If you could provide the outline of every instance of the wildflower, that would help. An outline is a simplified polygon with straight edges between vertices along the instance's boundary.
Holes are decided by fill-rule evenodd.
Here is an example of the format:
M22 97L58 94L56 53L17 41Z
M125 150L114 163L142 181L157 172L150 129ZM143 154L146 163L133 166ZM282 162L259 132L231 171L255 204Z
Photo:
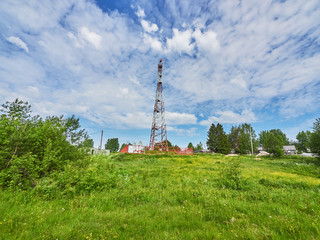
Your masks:
M66 209L62 208L63 211Z

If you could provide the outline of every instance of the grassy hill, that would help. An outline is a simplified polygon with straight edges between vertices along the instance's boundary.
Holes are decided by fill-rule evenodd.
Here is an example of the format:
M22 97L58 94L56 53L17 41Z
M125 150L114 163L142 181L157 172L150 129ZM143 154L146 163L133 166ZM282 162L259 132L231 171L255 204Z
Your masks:
M69 164L64 171L45 178L31 191L0 191L0 239L6 239L320 239L320 172L319 159L291 157L281 159L261 158L253 158L248 156L234 157L201 154L192 156L140 155L117 154L110 156L97 156L85 161Z

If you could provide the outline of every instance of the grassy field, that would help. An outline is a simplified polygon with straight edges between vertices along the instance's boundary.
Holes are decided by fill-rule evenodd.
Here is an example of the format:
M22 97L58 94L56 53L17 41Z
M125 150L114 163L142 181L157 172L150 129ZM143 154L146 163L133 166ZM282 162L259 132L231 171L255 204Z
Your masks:
M262 158L253 158L248 156L232 157L212 155L177 156L155 155L126 155L117 154L110 156L97 156L84 163L70 164L63 172L39 182L36 188L31 191L0 191L0 239L320 239L320 163L319 159L293 157L280 159Z

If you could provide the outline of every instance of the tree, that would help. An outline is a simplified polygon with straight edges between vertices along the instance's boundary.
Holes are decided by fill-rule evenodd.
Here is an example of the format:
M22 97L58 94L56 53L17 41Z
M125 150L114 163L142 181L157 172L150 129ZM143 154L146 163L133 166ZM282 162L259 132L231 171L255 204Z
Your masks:
M217 153L227 154L230 153L231 149L231 147L227 136L223 130L223 129L222 125L218 123L216 127L213 123L209 129L208 134L207 145L209 149Z
M192 143L190 142L187 147L190 148L194 149L194 147Z
M90 138L86 139L83 141L82 146L86 148L93 148L94 147L94 143L93 139L88 139Z
M65 164L71 161L76 161L85 157L85 152L80 150L88 135L85 131L80 129L79 120L74 117L68 118L53 116L43 119L39 116L35 116L31 117L31 107L28 103L16 99L13 103L7 102L1 106L0 127L0 187L8 187L24 189L36 186L37 180L54 172L62 170ZM69 140L67 136L75 136L75 141Z
M107 149L111 151L109 152L117 152L119 149L119 143L118 138L110 138L112 139L108 139L105 145L105 149Z
M289 144L289 142L285 134L279 129L273 129L269 131L263 131L259 134L260 140L260 142L265 150L270 153L271 153L275 156L279 157L283 155L283 146Z
M69 142L74 145L78 145L83 141L83 137L85 139L88 139L88 135L86 134L85 129L78 130L80 127L80 120L73 115L72 116L64 120L63 123L65 130L65 134Z
M123 143L120 148L120 150L124 148L127 144Z
M20 100L18 98L13 102L5 101L7 102L1 105L2 109L0 111L3 112L3 115L8 117L11 121L16 120L17 120L21 121L30 118L31 109L31 105L27 102L24 102Z
M236 127L237 126L232 126L230 130L230 134L229 132L228 136L231 146L231 148L234 149L235 152L238 153L240 152L240 138L241 132L240 134L241 129L240 126Z
M297 141L295 144L296 147L298 151L303 152L307 152L307 149L310 148L310 144L311 132L309 131L303 132L305 131L302 131L298 133L296 137Z
M311 133L310 140L310 144L311 150L313 153L317 153L320 157L320 118L317 118L315 122L313 124L313 132Z
M203 150L203 146L201 142L199 143L198 143L194 149L194 151L196 151Z
M258 146L258 142L256 140L256 136L255 132L250 124L242 124L236 127L234 126L232 127L228 136L231 146L235 151L236 153L245 154L250 153L251 151L251 140L250 138L252 137L253 152L254 151L256 150Z

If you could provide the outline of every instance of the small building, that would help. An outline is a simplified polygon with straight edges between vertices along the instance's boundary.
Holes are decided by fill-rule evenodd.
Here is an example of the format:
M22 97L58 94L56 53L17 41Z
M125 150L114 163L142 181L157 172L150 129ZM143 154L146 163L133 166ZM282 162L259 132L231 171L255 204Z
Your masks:
M145 147L142 145L127 145L119 151L122 153L141 153L143 152Z
M260 153L262 151L264 151L264 148L261 146L260 145L257 149L257 152Z
M283 146L284 154L287 155L293 155L297 154L297 151L294 145L286 145L288 146Z
M90 154L93 155L110 155L110 150L95 148L91 148L90 150Z
M194 153L212 153L212 151L208 149L204 149L200 150L194 151Z

